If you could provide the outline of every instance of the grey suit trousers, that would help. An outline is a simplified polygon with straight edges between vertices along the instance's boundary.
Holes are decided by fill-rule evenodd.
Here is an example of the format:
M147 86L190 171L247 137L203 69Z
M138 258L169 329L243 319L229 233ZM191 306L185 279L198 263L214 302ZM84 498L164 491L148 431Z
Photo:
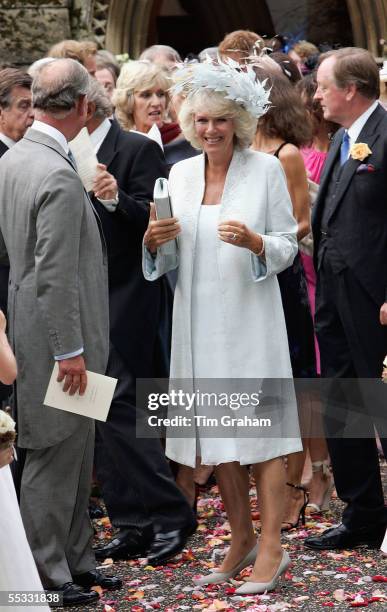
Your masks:
M80 423L76 432L58 444L47 448L35 450L28 449L22 478L20 508L28 540L44 587L51 588L72 581L72 575L83 573L95 568L95 558L91 547L93 532L88 513L88 505L91 483L94 446L94 420L80 417Z

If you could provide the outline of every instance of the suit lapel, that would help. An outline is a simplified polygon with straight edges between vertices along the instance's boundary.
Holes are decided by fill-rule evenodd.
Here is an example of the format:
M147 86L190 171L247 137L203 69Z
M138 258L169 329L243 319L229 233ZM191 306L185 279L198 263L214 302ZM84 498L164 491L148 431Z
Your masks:
M359 165L364 162L360 160L355 160L350 157L343 167L337 190L336 192L335 203L330 216L332 216L343 198ZM375 142L379 137L379 133L375 130L383 114L381 107L377 107L368 119L360 133L356 141L358 143L364 143L368 145L372 152Z
M2 157L8 150L8 146L6 146L0 139L0 157Z
M349 158L347 162L344 164L336 193L335 204L334 208L332 210L332 215L344 196L357 169L362 162L361 160L356 160ZM367 143L372 152L372 148L379 135L375 134L371 137L367 137L361 133L358 138L357 142L362 142Z
M344 130L340 130L337 135L333 142L329 151L329 154L323 171L323 175L321 179L320 186L321 193L326 189L329 182L330 177L339 154L341 145L342 137Z
M342 136L344 130L340 130L336 135L332 143L322 174L318 196L316 203L313 209L312 218L312 224L316 223L321 215L324 204L325 197L331 177L332 172L337 160L339 153L341 144Z
M115 156L117 152L116 148L116 144L118 136L120 131L120 127L114 122L112 122L110 129L103 141L97 153L97 157L99 162L105 164L108 168Z
M318 199L313 212L312 223L315 227L319 222L324 204L326 193L334 166L337 160L341 144L343 128L337 133L328 157L321 181ZM336 194L334 207L330 216L332 216L343 198L359 165L364 162L350 158L344 165L341 174ZM379 106L371 115L362 129L356 142L367 143L371 151L379 135L376 131L377 126L383 116L385 111Z

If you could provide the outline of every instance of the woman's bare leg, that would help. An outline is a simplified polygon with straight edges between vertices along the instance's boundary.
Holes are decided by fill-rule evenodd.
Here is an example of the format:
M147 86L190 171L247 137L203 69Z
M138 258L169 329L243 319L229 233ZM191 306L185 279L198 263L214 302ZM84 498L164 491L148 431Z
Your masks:
M176 483L179 488L187 499L191 507L193 507L195 501L196 489L194 478L194 468L187 466L183 465L179 465L179 467L176 478Z
M258 555L249 580L255 582L267 582L271 580L277 570L282 558L281 535L281 525L284 513L286 478L283 458L279 457L253 466L253 471L257 485L258 496L260 501L261 535L259 542Z
M284 527L288 526L288 523L295 524L298 519L300 511L304 503L304 492L300 490L286 485L285 496L284 513L282 521ZM301 483L306 454L306 450L292 454L287 457L286 482L299 486Z
M210 466L199 463L196 467L194 471L194 482L200 486L205 486L214 471L214 466L210 465Z
M252 524L249 494L249 474L247 469L236 462L221 464L215 468L216 479L219 486L221 497L224 504L231 530L232 539L230 548L218 571L225 572L230 571L240 563L243 558L247 555L256 543L256 536Z
M331 489L332 476L329 471L329 454L325 438L311 438L309 441L309 451L311 459L313 472L309 487L309 502L317 505L321 507L325 494L328 488Z

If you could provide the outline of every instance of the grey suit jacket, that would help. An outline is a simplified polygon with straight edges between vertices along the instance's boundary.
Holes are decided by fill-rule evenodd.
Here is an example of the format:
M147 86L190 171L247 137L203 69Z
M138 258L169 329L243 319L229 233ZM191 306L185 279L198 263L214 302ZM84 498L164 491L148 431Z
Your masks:
M45 448L64 440L76 430L82 417L42 405L54 362L54 355L66 354L83 347L87 369L104 374L107 362L109 325L108 320L107 260L103 236L95 213L78 176L60 145L53 139L42 133L31 129L2 159L0 166L0 258L10 257L10 272L8 310L10 338L18 362L17 395L19 446L29 448Z

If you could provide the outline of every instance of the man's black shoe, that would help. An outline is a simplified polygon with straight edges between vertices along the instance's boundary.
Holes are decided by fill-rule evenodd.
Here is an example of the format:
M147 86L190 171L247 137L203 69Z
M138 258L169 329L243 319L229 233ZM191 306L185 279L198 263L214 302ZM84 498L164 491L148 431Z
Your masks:
M57 592L63 595L63 606L84 605L89 605L94 603L98 601L99 597L98 593L94 591L85 590L80 586L71 582L69 582L62 585L49 589L49 592Z
M304 544L306 547L316 550L351 549L361 545L367 545L371 548L380 548L385 532L385 526L381 525L353 530L348 529L345 525L341 524L336 527L330 528L326 530L319 536L312 536L305 539Z
M184 549L188 537L196 531L197 525L196 521L188 527L183 528L168 532L157 532L152 543L148 557L148 563L153 566L162 565L179 553Z
M133 559L146 556L148 550L153 537L153 534L151 530L142 530L134 528L129 529L121 529L119 533L112 540L102 547L94 549L94 552L97 560L103 560L107 558L118 559Z
M92 570L81 574L73 576L73 580L76 584L86 588L90 588L93 586L100 586L105 589L117 589L121 588L122 584L122 580L115 576L108 576L97 570Z

